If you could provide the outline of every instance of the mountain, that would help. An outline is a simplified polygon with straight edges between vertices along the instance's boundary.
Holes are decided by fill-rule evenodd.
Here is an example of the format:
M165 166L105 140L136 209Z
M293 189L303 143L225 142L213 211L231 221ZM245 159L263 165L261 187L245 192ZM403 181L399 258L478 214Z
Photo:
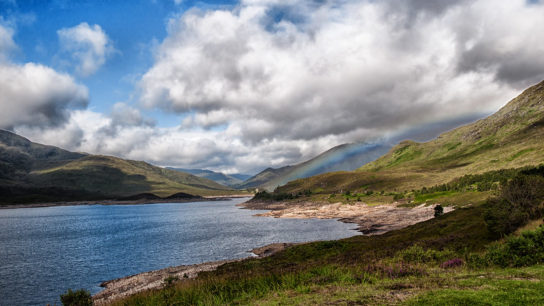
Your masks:
M299 164L278 169L267 169L260 173L251 180L245 181L241 188L259 187L271 191L277 187L285 184L290 181L329 172L338 171L347 171L356 169L362 165L376 159L389 150L391 146L383 144L353 143L351 144L345 144L337 146L309 160Z
M248 175L240 174L227 175L223 173L211 171L212 170L197 169L193 169L175 168L169 167L168 169L189 173L196 176L209 179L218 183L226 186L233 187L241 184L245 180L252 177Z
M544 163L544 81L524 91L494 114L478 121L449 131L428 142L421 143L408 140L400 142L386 154L375 161L367 164L353 172L341 172L324 174L301 180L293 181L282 188L280 192L290 192L320 188L327 192L360 188L379 190L408 190L445 183L466 174L476 174L498 169L522 167Z
M141 193L151 193L161 196L167 196L181 192L197 195L215 195L229 193L231 189L210 180L182 172L160 168L141 161L124 160L120 158L71 152L55 147L34 143L25 138L8 131L0 130L0 191L2 195L0 202L8 203L21 202L39 202L72 200L109 199L134 195Z
M229 176L233 177L243 182L244 181L245 181L252 177L252 175L246 174L237 173L235 174L230 174Z
M273 168L268 168L248 179L241 184L237 185L236 188L240 189L263 188L263 186L269 182L290 172L292 167L293 166L286 166L284 167L275 169Z

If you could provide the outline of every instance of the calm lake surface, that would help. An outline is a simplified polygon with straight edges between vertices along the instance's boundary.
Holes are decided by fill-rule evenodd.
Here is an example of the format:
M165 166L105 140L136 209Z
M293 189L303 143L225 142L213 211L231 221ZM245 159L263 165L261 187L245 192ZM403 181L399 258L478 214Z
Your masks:
M222 201L137 205L104 205L9 209L0 209L0 305L31 305L60 304L59 295L69 289L85 288L94 294L101 290L99 284L103 281L170 266L193 264L209 261L247 257L253 248L276 242L296 242L337 239L357 235L354 225L331 220L303 219L280 219L252 216L260 211L241 209L235 205L248 199L235 199Z

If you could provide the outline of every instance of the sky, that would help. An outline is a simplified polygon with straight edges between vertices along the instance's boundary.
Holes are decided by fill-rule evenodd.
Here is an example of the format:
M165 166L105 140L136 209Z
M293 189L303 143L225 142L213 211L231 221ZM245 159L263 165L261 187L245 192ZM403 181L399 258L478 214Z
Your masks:
M193 1L185 0L84 1L52 0L0 0L0 128L11 130L36 142L54 145L70 150L146 161L156 165L189 168L203 168L231 173L255 173L267 167L278 167L303 161L337 145L352 142L384 142L416 130L429 137L452 127L450 122L465 122L493 113L526 88L544 79L544 3L536 0L434 0L290 0Z

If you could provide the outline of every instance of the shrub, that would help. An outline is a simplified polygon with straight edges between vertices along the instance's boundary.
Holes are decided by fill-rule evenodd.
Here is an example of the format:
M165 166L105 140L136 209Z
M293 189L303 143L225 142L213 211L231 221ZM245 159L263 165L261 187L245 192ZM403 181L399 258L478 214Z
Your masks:
M437 217L441 217L439 216L443 215L444 210L442 206L439 204L434 207L434 216L435 218Z
M541 217L541 203L544 198L544 178L536 175L519 175L512 179L503 189L501 193L501 197L513 206L518 207L529 214L530 217Z
M303 195L299 192L298 194L284 193L275 193L277 192L270 193L266 191L260 191L255 194L253 199L273 201L279 201L295 199Z
M365 272L371 274L376 274L383 277L387 277L393 279L402 277L413 276L423 276L427 274L424 268L414 265L403 263L399 263L392 265L374 264L370 264L365 268Z
M440 266L441 268L446 269L458 267L464 265L464 261L462 259L458 258L453 258L453 259L443 262Z
M489 247L485 255L486 261L490 264L505 267L512 266L516 267L533 265L544 262L544 227L541 227L536 230L523 232L520 236L514 236L510 237L502 244L494 244Z
M446 249L441 251L430 249L425 250L419 245L414 245L410 247L400 251L395 255L395 259L399 261L405 262L416 263L422 263L439 262L454 257L455 253L451 251Z
M65 294L61 294L60 297L61 301L64 306L92 306L93 304L92 297L89 291L82 289L76 290L78 291L73 291L69 288L68 290Z
M176 276L170 276L166 278L163 281L166 286L170 286L174 284L175 282L179 280L180 279ZM184 276L185 277L187 277L185 273Z
M499 266L502 267L516 267L527 266L544 263L544 227L541 227L533 231L525 231L519 236L511 236L506 239L504 243L494 243L489 246L484 254L472 254L466 259L471 267Z
M529 215L521 210L521 208L510 205L506 200L496 198L498 199L489 199L487 203L488 207L484 213L484 218L488 231L492 236L497 238L507 234L511 233L524 224L529 220Z
M543 208L542 202L544 199L544 178L533 175L518 175L503 186L500 196L497 198L488 200L487 204L488 206L484 214L484 219L491 235L498 237L511 233L519 227L527 223L528 221L542 216Z

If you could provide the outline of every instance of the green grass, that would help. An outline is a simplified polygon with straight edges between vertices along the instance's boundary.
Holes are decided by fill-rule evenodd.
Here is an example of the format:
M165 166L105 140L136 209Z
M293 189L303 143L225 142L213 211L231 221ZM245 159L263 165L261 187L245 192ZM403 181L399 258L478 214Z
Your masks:
M419 194L415 196L414 201L417 204L425 203L431 200L435 200L439 198L443 198L450 197L460 194L456 191L443 191L441 192L437 192L426 194Z
M512 305L538 305L544 303L544 284L541 276L528 279L509 279L510 275L505 279L497 278L493 275L478 275L478 272L464 276L465 278L458 281L453 284L456 288L436 288L405 301L407 305ZM540 272L544 271L543 266L539 265L531 269L536 269ZM516 270L513 273L520 271Z
M508 161L512 161L525 154L531 152L535 151L537 149L531 148L527 149L524 149L518 152L511 156L512 157L507 158Z
M543 278L544 266L538 265L531 267L507 271L507 276L500 270L496 269L480 270L471 270L461 269L453 271L447 271L429 267L429 275L422 277L407 277L395 279L382 278L369 275L361 279L349 275L345 277L353 281L333 281L325 286L313 285L304 286L304 290L282 290L268 294L256 300L246 302L256 305L278 305L289 304L306 305L329 304L412 305L538 305L544 302L544 290Z
M451 151L455 149L461 145L463 143L459 142L455 142L457 143L448 143L444 145L444 147L447 151Z
M117 302L117 305L218 305L231 304L276 305L292 304L303 305L342 304L361 304L380 305L384 304L413 305L463 305L467 304L484 305L535 305L544 303L544 264L514 269L469 269L465 267L454 269L443 269L434 264L418 265L425 275L410 275L391 277L378 273L368 272L365 266L341 266L331 265L312 268L302 272L287 272L281 275L272 274L265 276L230 279L184 282L163 290L148 292Z

